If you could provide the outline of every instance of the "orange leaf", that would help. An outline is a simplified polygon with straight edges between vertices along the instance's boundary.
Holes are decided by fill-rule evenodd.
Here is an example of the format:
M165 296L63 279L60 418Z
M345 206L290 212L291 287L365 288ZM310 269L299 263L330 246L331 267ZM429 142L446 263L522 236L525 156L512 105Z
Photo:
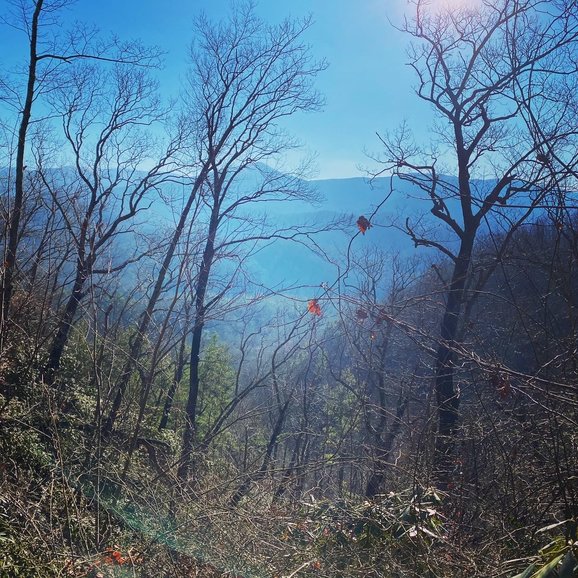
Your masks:
M366 217L362 215L358 218L357 223L356 221L358 227L362 234L365 234L366 231L371 228L372 225Z
M121 552L111 547L107 547L105 551L108 555L102 557L102 561L106 564L111 565L122 565L126 563L129 559L123 557Z
M322 314L320 306L317 299L312 299L308 301L308 303L307 308L310 313L317 316L321 316Z

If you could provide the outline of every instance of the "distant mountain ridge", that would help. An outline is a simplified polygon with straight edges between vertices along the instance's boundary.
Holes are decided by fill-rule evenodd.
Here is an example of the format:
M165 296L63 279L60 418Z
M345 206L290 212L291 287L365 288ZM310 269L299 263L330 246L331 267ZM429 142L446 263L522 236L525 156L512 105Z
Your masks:
M363 215L368 219L390 191L391 178L385 177L370 181L362 177L308 181L309 186L323 199L317 204L312 205L296 201L289 203L292 209L285 208L277 213L275 205L267 208L268 217L277 219L286 226L292 221L297 225L304 222L326 223L341 220L342 230L319 233L314 240L327 254L329 258L312 253L302 246L292 242L280 241L258 253L252 260L257 275L262 277L265 285L301 285L318 286L323 283L332 283L345 265L345 256L350 244L353 252L374 249L397 252L410 252L413 246L408 237L401 231L384 225L403 204L403 195L393 195L381 208L373 220L374 226L364 235L357 229L356 220ZM422 203L417 203L413 210Z
M333 282L345 264L345 256L349 247L352 253L376 249L410 255L415 248L408 236L401 230L406 218L419 214L426 215L433 227L439 226L429 214L431 202L423 191L416 190L410 183L397 177L384 176L370 180L363 177L312 180L303 182L321 199L313 204L300 200L270 202L244 205L249 216L265 215L268 222L287 230L305 223L322 226L326 223L340 221L342 229L320 233L310 240L322 249L325 255L316 254L297 242L278 240L258 250L247 262L250 275L257 282L268 287L300 285L313 286ZM145 228L159 231L172 226L178 216L183 197L187 196L187 187L173 184L163 188L162 196L175 202L173 209L151 191L150 200L152 204L147 212L143 212L137 220ZM237 186L242 189L253 187L258 181L258 170L247 173ZM372 228L364 235L359 233L356 222L361 215L372 220ZM54 178L76 178L75 168L53 169ZM487 188L491 181L480 181L475 184L481 189ZM8 171L0 168L0 183L6 179ZM445 177L452 185L458 180L454 177ZM397 215L397 227L392 225ZM373 214L382 202L377 214Z

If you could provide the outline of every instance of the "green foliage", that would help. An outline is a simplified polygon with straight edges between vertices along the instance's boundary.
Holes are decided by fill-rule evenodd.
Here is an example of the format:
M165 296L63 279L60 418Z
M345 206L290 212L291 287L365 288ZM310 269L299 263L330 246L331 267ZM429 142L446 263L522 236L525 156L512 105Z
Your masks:
M564 535L558 535L550 542L539 550L537 560L533 561L526 569L512 578L578 578L578 542L568 540ZM544 532L558 527L561 523L557 523L541 529L539 532Z
M430 552L443 547L445 540L442 518L439 512L441 500L437 493L429 488L416 493L409 491L389 494L378 501L348 504L344 502L337 504L326 502L313 503L306 510L306 516L301 522L288 524L282 538L288 542L298 543L300 548L309 550L314 555L325 572L323 576L346 576L361 575L364 571L371 575L379 567L379 576L393 576L397 572L404 576L420 576L435 577L429 558Z
M341 441L349 430L355 429L352 422L351 408L355 406L357 401L354 394L350 390L343 387L335 387L327 385L320 387L322 394L322 398L325 404L324 411L326 417L325 422L325 433L329 448L337 448L341 445ZM346 370L342 379L348 382L354 387L355 379L350 371Z
M218 335L213 334L204 347L199 367L200 389L198 412L198 429L201 440L228 402L233 391L235 375L227 345L219 341Z
M3 460L10 461L23 465L27 468L40 472L45 470L51 466L53 462L53 457L48 449L48 445L42 433L30 428L23 428L19 423L14 423L7 427L2 428L0 435L0 452L3 456Z
M0 392L6 401L17 400L29 401L34 395L35 382L37 378L39 369L44 361L41 354L31 353L24 339L17 335L17 338L10 348L6 357L0 367Z

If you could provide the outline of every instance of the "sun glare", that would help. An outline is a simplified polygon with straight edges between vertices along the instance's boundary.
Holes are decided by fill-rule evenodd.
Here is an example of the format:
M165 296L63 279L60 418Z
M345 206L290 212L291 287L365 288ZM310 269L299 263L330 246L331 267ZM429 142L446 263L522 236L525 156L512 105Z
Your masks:
M476 10L481 6L482 2L481 0L433 0L431 4L432 7L437 7L441 10L454 9L467 9Z

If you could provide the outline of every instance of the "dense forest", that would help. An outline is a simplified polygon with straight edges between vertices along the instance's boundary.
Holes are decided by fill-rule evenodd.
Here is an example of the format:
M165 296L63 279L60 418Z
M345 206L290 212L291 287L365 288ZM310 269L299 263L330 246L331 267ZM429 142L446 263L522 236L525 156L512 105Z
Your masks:
M107 37L77 23L69 30L61 17L67 0L18 0L6 6L2 18L28 38L17 67L0 68L0 204L2 259L0 276L0 576L80 577L201 577L574 578L578 576L578 7L576 0L484 0L439 8L434 1L413 0L402 26L415 79L414 99L425 101L431 112L431 141L417 142L406 123L377 135L366 181L372 200L362 215L345 194L337 211L333 188L310 178L309 163L290 164L297 142L291 133L291 118L306 113L323 114L323 97L315 85L328 63L314 59L305 37L314 23L309 19L264 23L251 3L234 4L220 21L200 15L194 27L185 84L179 96L164 94L156 76L163 62L160 50L137 41ZM402 249L388 239L406 239Z

